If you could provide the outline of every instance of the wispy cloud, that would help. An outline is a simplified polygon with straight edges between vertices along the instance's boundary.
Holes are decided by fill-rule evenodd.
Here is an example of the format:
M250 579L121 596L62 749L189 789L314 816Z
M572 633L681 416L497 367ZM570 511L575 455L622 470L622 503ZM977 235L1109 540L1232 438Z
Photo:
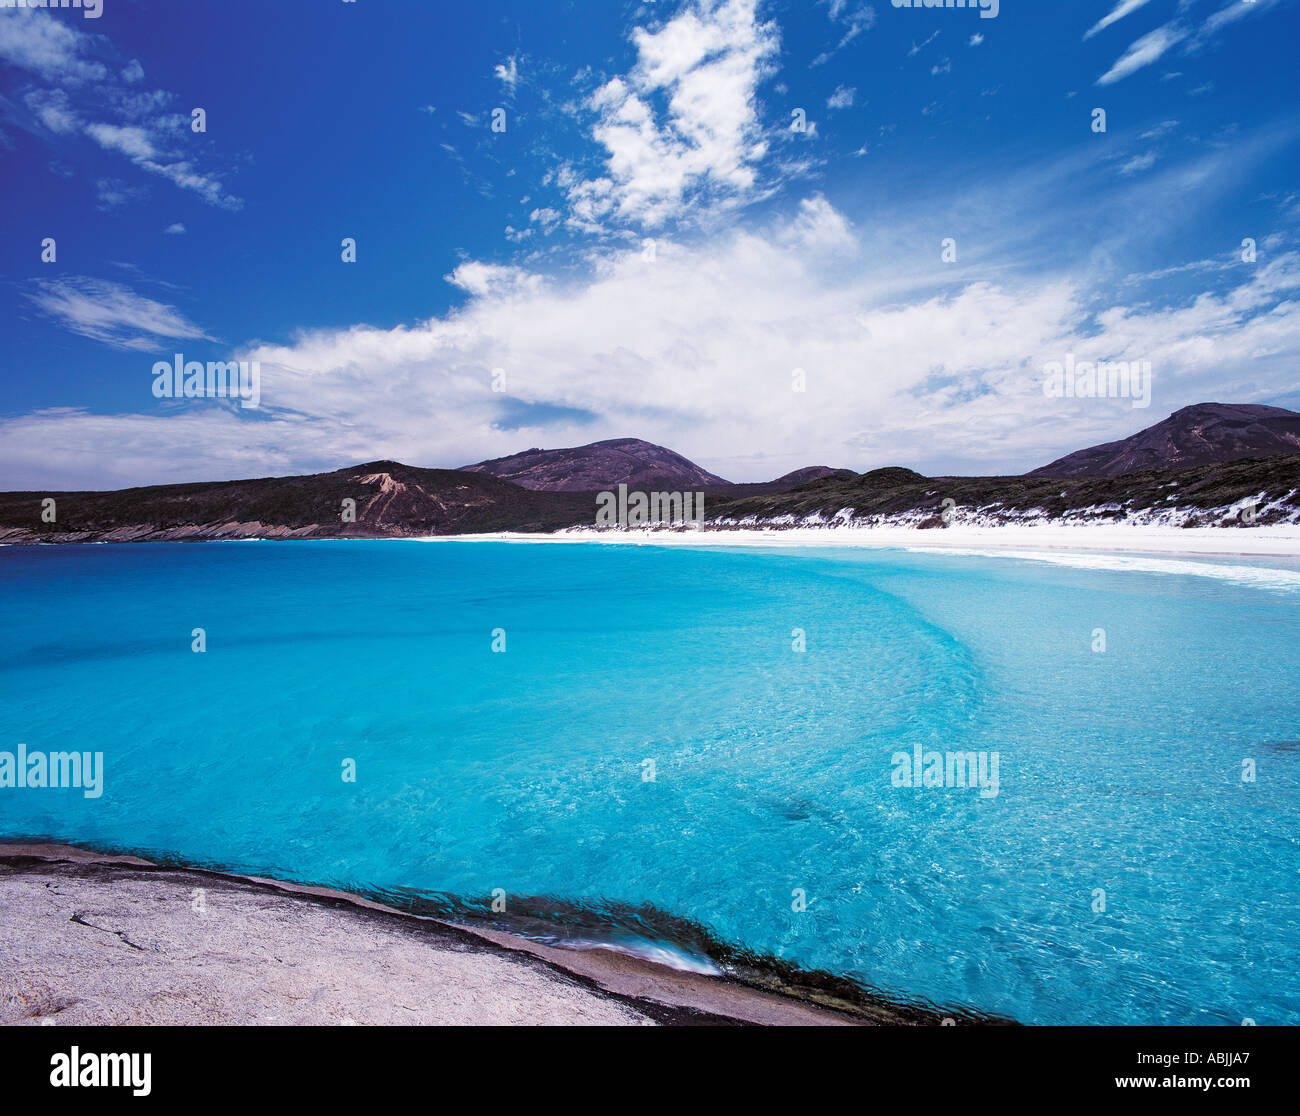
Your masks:
M1149 0L1120 0L1115 8L1090 28L1084 35L1085 40L1090 38L1149 3Z
M94 57L95 42L91 36L74 30L66 24L38 10L0 10L0 59L49 80L75 84L105 80L109 75L108 68Z
M913 57L920 53L923 49L940 36L941 31L936 30L928 37L919 43L913 42L908 52L908 57Z
M517 56L511 55L504 62L495 66L494 75L508 90L513 91L519 80Z
M1146 140L1159 138L1175 130L1178 126L1179 122L1175 120L1165 120L1141 133L1139 138Z
M148 132L142 128L134 126L122 126L99 123L93 123L85 126L85 132L101 146L107 150L116 151L135 161L151 160L157 154Z
M1155 62L1169 50L1187 37L1188 32L1173 22L1158 28L1136 40L1128 49L1095 83L1100 86L1110 85Z
M121 284L82 276L73 276L54 280L39 281L27 296L35 305L73 333L123 349L155 349L161 340L214 340L175 308L148 298Z
M1218 10L1198 26L1184 18L1187 5L1181 3L1178 18L1159 27L1135 41L1104 75L1095 84L1102 86L1112 84L1155 62L1174 47L1182 46L1184 53L1192 53L1204 47L1225 28L1245 18L1260 15L1276 7L1286 0L1231 0L1228 5ZM1117 18L1142 5L1127 0L1110 14ZM1110 20L1108 16L1088 34L1094 33Z
M1197 37L1198 44L1207 40L1227 26L1245 18L1256 16L1280 4L1283 0L1230 0L1227 4L1221 8L1207 19Z
M102 211L111 211L142 199L144 191L116 178L100 178L95 181L95 189L97 206Z
M1130 176L1151 168L1157 160L1157 155L1153 152L1146 152L1129 160L1120 167L1120 175Z
M46 87L29 90L22 100L32 114L29 131L61 137L84 135L104 150L123 156L139 169L162 178L220 208L239 209L243 202L228 192L218 176L201 170L178 141L188 119L168 110L175 98L166 91L141 89L145 71L137 59L115 69L102 60L111 54L111 44L102 36L82 32L38 9L0 9L0 59L48 83Z
M72 106L71 101L66 91L62 89L36 89L27 92L23 98L24 103L34 114L44 127L56 135L65 135L74 134L83 128L83 122Z
M813 60L812 65L819 66L824 64L875 24L876 16L874 8L870 4L853 3L848 0L828 0L828 16L832 23L842 28L837 40Z
M828 109L843 109L852 107L856 93L856 88L840 85L826 102Z

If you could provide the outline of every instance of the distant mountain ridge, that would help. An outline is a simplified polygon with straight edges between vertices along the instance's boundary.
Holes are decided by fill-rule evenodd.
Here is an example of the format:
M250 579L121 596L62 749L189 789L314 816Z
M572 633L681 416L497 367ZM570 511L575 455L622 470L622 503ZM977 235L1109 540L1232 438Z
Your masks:
M667 449L633 439L621 439L565 451L529 451L501 461L514 463L501 470L531 482L535 488L492 474L487 468L425 469L389 460L373 461L327 473L300 476L151 486L104 492L0 492L0 543L65 542L194 541L228 539L387 538L501 532L544 533L596 523L596 493L625 484L637 491L708 491L721 499L780 492L835 471L819 466L796 471L773 482L734 486ZM54 522L43 519L43 501L52 496L55 502Z
M448 470L418 468L391 461L374 461L328 473L289 477L163 485L104 492L0 493L0 542L175 541L226 539L380 538L516 530L549 532L572 524L587 513L590 501L561 494L536 493L493 477ZM51 495L54 500L55 522L47 523L31 511Z
M1213 464L1248 458L1300 453L1300 413L1265 405L1203 403L1181 408L1168 418L1125 439L1079 450L1025 475L1033 477L1114 477L1149 469Z
M549 450L535 449L462 467L462 471L488 474L535 491L566 492L609 490L626 483L630 489L649 491L684 491L728 486L730 482L709 472L682 456L664 447L635 438L607 440L570 448Z
M749 495L714 502L707 513L708 526L718 528L868 527L879 526L941 529L956 524L991 528L1003 525L1125 523L1172 527L1222 526L1239 527L1300 524L1300 453L1170 468L1151 469L1115 477L996 476L992 477L926 477L904 468L883 468L863 474L834 474L780 493Z
M1080 451L1020 477L928 477L907 468L885 467L862 473L820 466L801 468L769 482L731 484L669 449L636 439L616 439L561 450L532 450L458 469L424 469L385 459L314 475L153 486L106 492L0 492L0 543L170 541L241 539L389 538L500 532L545 533L597 525L597 493L625 484L634 492L706 491L706 528L860 525L944 527L953 522L981 524L1110 521L1172 525L1300 523L1300 414L1275 407L1210 403L1189 407L1126 439ZM44 513L51 496L56 510L51 522Z

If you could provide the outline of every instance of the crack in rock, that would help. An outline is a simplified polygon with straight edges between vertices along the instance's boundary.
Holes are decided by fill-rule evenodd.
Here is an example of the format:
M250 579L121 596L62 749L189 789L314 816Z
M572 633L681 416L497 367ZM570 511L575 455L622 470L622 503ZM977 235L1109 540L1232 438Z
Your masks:
M90 923L86 921L78 914L74 913L69 921L102 932L111 934L119 938L119 940L128 946L139 951L146 951L146 947L143 947L129 940L123 931L110 930Z

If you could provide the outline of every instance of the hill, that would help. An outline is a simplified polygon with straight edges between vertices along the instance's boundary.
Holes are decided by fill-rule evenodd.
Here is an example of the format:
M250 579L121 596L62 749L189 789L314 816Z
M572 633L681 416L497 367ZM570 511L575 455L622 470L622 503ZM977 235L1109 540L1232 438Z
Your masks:
M709 472L682 456L664 447L635 438L602 441L572 448L548 450L534 449L464 467L462 471L487 474L535 491L566 492L611 490L625 482L630 489L649 491L691 491L729 485L728 481Z
M1027 474L1031 476L1068 477L1112 477L1149 469L1211 464L1235 460L1300 453L1300 413L1272 406L1202 403L1177 410L1166 419L1127 438L1079 450Z

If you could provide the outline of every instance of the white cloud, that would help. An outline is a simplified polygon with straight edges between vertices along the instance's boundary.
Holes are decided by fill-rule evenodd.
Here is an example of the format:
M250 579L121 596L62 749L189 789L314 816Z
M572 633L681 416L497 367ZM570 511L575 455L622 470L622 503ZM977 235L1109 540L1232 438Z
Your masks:
M167 235L183 235L187 232L184 224L178 222L169 226L164 230Z
M38 9L0 9L0 59L54 84L52 88L29 90L23 100L44 129L63 137L83 133L103 149L121 155L146 172L163 177L181 189L195 192L211 205L238 210L243 202L228 193L218 178L197 168L191 161L174 153L176 141L188 118L166 111L175 98L167 91L139 89L145 71L136 59L117 72L95 59L110 50L104 37L81 32ZM121 201L138 196L138 190L118 190L112 195Z
M562 221L563 215L558 211L549 207L540 207L532 210L529 216L529 221L540 225L544 233L549 233Z
M140 200L143 191L115 178L102 178L95 181L96 199L99 209L106 211L111 211L129 203Z
M0 59L52 81L74 84L102 80L108 76L108 70L103 64L89 57L92 39L39 10L0 9Z
M856 88L840 85L826 102L828 109L842 109L852 107L856 93Z
M1088 30L1084 36L1086 40L1146 5L1150 0L1120 0L1116 7Z
M1187 37L1187 31L1172 22L1158 28L1135 41L1128 49L1095 84L1102 86L1112 84L1155 62L1169 50Z
M976 33L971 36L968 44L971 48L982 44L985 40L985 36L980 33Z
M856 3L851 6L846 0L831 0L828 9L828 16L832 23L842 26L843 30L835 44L818 55L812 62L813 67L822 65L837 53L852 42L863 32L874 26L876 17L874 8L870 5Z
M1226 27L1241 19L1268 11L1280 4L1283 0L1232 0L1227 5L1213 14L1197 27L1177 19L1158 28L1135 41L1114 65L1097 82L1098 86L1112 84L1159 59L1173 47L1181 45L1184 53L1192 53L1202 48ZM1126 0L1112 15L1126 7L1129 12L1136 9L1131 0ZM1181 2L1178 15L1183 16L1188 5ZM1089 34L1093 33L1108 21L1104 20Z
M1129 176L1151 168L1157 160L1155 152L1148 152L1131 159L1121 166L1119 174Z
M757 166L767 152L757 115L756 88L779 44L775 25L757 22L754 0L693 0L670 20L653 30L638 28L632 34L638 60L628 75L612 78L592 94L586 106L597 115L591 135L606 150L605 174L595 179L571 178L567 196L576 227L594 230L609 222L654 229L685 215L694 207L742 203L754 193L758 180ZM666 111L655 108L662 99Z
M940 36L941 31L936 30L924 40L918 44L914 42L908 52L909 57L916 56L923 49Z
M86 125L85 132L106 150L113 150L125 155L133 160L147 160L155 157L156 152L148 133L142 128L131 126L121 126L98 123Z
M55 134L64 135L76 133L81 129L82 123L67 94L63 89L39 89L30 91L24 97L24 102L46 128Z
M821 195L801 200L794 220L785 225L779 226L774 230L773 238L776 243L811 252L853 252L857 246L851 223Z
M1 424L7 441L0 450L0 464L8 486L41 490L117 488L137 483L164 483L294 473L307 461L309 470L334 469L330 439L302 424L272 423L264 430L247 429L231 420L227 410L216 405L164 417L145 414L96 414L69 407L39 411ZM132 401L152 402L150 359L143 357L138 377L121 385L121 394L128 407ZM287 431L293 447L289 452L277 447L275 440ZM56 437L57 459L51 459L47 438ZM348 455L358 462L368 459L364 451Z
M1207 398L1260 399L1289 390L1300 351L1300 253L1281 254L1259 269L1224 270L1225 281L1160 306L1143 297L1119 301L1111 278L1035 272L953 283L933 253L916 254L929 226L884 213L871 228L854 227L826 198L814 196L762 231L734 230L690 245L661 239L653 261L636 249L598 252L588 278L561 282L515 267L469 261L448 277L467 297L460 309L415 324L312 331L282 345L257 345L238 354L262 362L262 408L255 421L196 402L190 411L166 416L45 413L0 422L0 469L25 485L49 484L82 461L82 476L113 484L313 471L378 457L449 467L538 445L568 445L628 432L671 446L724 475L755 480L818 462L863 468L900 463L931 472L1020 470L1074 448L1130 432L1185 404ZM44 289L44 308L79 331L156 348L157 337L204 336L177 312L123 289ZM1128 404L1046 400L1041 389L1041 366L1070 354L1153 361L1156 389L1152 411L1135 413ZM1167 194L1166 183L1125 199L1135 213ZM507 396L490 389L494 368L506 370ZM790 391L795 367L807 371L807 393ZM1005 200L1010 221L1024 218L1013 197ZM143 371L139 411L150 407ZM988 212L987 199L974 198L971 211Z
M1201 29L1198 40L1205 40L1216 34L1225 27L1243 18L1259 14L1277 5L1280 0L1232 0L1207 19Z
M167 179L179 187L196 193L215 206L231 209L239 209L243 202L226 194L219 180L196 170L190 162L182 160L167 162L158 153L152 136L146 129L136 126L123 126L95 123L86 126L85 132L106 150L116 151L126 156L138 167Z
M208 203L221 208L236 210L242 207L242 200L228 194L219 180L197 170L189 161L162 162L151 160L139 160L136 164L149 172L162 176L181 188L198 194Z
M162 340L212 340L202 329L191 323L176 309L141 295L121 284L80 276L41 281L27 297L38 307L72 332L119 348L152 349Z
M494 76L504 84L512 92L518 81L518 74L517 57L512 55L507 59L505 63L496 65L494 69Z
M1175 120L1165 120L1149 129L1141 134L1140 138L1144 140L1158 138L1172 131L1178 127L1179 122Z
M469 261L457 267L452 274L445 277L447 281L476 297L503 300L510 300L524 296L537 295L545 285L543 277L532 274L516 266L488 264L476 261Z

